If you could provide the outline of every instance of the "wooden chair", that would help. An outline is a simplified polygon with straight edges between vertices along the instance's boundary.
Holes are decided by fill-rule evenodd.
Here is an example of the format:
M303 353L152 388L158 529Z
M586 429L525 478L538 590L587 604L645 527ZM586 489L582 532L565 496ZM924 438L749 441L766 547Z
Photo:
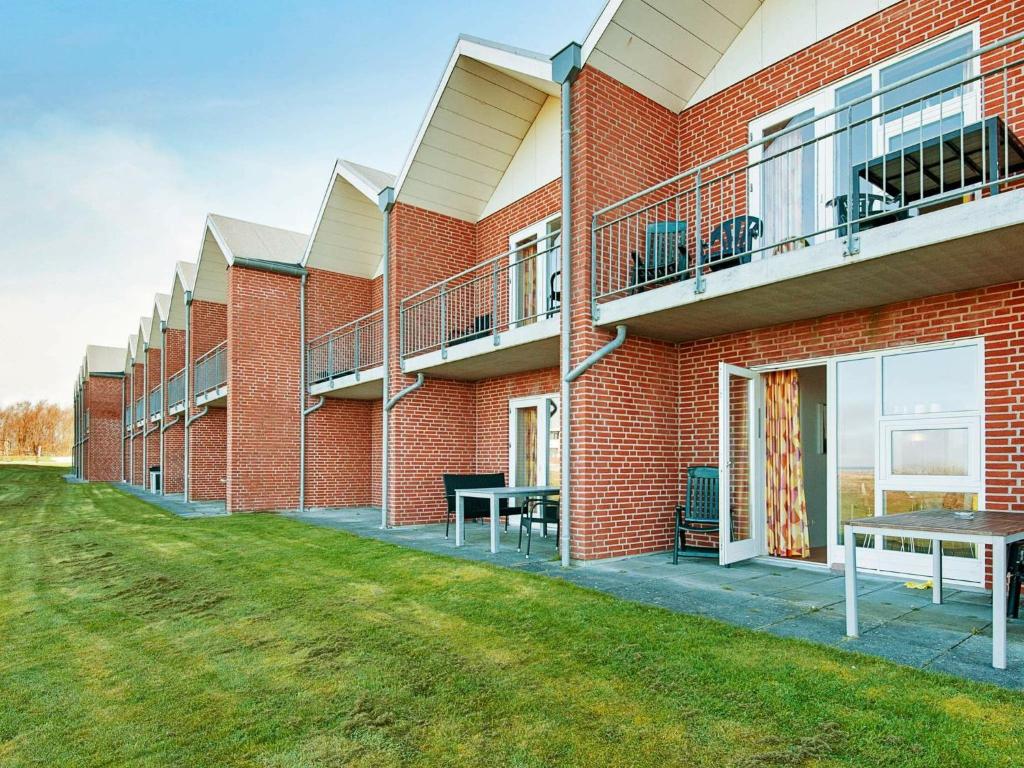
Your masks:
M686 532L716 532L719 527L719 471L717 467L705 466L693 466L688 468L684 504L676 507L674 543L673 552L673 564L678 564L679 552L686 552Z

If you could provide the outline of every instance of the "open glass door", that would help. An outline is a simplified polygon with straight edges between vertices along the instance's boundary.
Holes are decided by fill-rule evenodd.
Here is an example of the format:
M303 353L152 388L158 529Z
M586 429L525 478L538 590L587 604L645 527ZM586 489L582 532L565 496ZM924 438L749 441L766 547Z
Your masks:
M721 363L719 389L719 455L720 459L719 504L719 558L722 566L761 554L763 535L763 516L760 503L763 487L763 474L760 470L761 462L760 441L762 432L760 422L762 389L759 374L736 366Z

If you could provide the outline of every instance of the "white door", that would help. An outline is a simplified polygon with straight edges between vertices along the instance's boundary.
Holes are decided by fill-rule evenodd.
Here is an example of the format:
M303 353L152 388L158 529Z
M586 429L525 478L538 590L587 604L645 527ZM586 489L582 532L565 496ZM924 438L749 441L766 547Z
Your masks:
M558 395L545 395L510 400L509 447L509 484L517 486L558 485L560 481L560 420L557 415Z
M719 380L719 461L720 469L719 492L719 556L721 565L725 565L762 554L764 535L762 451L762 434L761 420L763 391L759 373L721 362Z

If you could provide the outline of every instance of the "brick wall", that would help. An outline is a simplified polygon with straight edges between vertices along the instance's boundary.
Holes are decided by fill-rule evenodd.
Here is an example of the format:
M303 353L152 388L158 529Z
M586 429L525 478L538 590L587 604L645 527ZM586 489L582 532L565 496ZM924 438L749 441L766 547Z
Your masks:
M162 471L162 481L165 493L174 494L183 492L184 450L184 414L168 417L170 422L177 418L177 422L163 432L164 448L164 457ZM184 345L184 330L166 329L164 341L166 376L168 380L183 367L185 358Z
M208 414L192 423L189 429L189 482L190 498L194 500L226 500L227 454L227 409L223 407L209 408ZM197 359L227 338L227 308L225 304L196 300L191 305L191 327L190 336L192 367ZM194 406L194 392L191 393L190 413L194 414L202 410Z
M146 433L145 440L145 468L143 481L146 488L150 487L149 467L160 465L160 452L159 423L150 422L149 411L149 395L151 391L161 384L160 372L160 350L152 347L146 351L147 363L145 401L144 408L145 416L144 429Z
M144 464L143 454L144 432L142 427L136 427L137 417L135 410L135 403L144 391L144 365L140 362L133 365L133 377L134 387L132 401L132 459L131 463L132 475L132 485L142 485L144 477L143 463Z
M229 269L227 322L228 344L227 508L229 512L286 509L296 508L298 500L300 350L299 313L300 278L235 266Z
M123 415L120 409L122 382L121 378L90 376L83 384L83 407L89 411L89 428L83 465L84 479L91 481L116 481L120 479L121 423Z

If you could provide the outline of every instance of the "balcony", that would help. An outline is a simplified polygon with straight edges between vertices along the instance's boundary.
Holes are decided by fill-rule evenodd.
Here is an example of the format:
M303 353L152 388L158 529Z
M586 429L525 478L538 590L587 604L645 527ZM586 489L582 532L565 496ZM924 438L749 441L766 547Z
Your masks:
M592 312L597 325L625 324L638 334L677 342L961 290L1024 279L1024 260L1018 257L1024 230L1024 147L1014 132L1024 130L1023 35L1017 35L829 108L800 108L782 129L767 128L753 141L597 212L592 221Z
M160 385L151 391L149 395L149 420L152 422L158 422L161 418L161 403L162 391Z
M306 375L310 394L349 399L381 399L383 394L383 310L377 310L337 328L310 341L307 346Z
M144 426L145 415L144 410L145 396L141 396L135 401L134 410L135 428L141 428Z
M195 407L206 405L222 407L226 405L227 385L227 342L223 341L196 360L193 372L195 399Z
M174 415L185 410L185 369L183 368L170 377L167 382L167 414Z
M124 408L123 422L124 432L127 435L131 433L132 429L132 406L128 406Z
M407 373L423 372L451 379L476 380L559 365L558 347L561 289L560 231L555 230L432 285L403 299L400 311L400 349L402 370Z

